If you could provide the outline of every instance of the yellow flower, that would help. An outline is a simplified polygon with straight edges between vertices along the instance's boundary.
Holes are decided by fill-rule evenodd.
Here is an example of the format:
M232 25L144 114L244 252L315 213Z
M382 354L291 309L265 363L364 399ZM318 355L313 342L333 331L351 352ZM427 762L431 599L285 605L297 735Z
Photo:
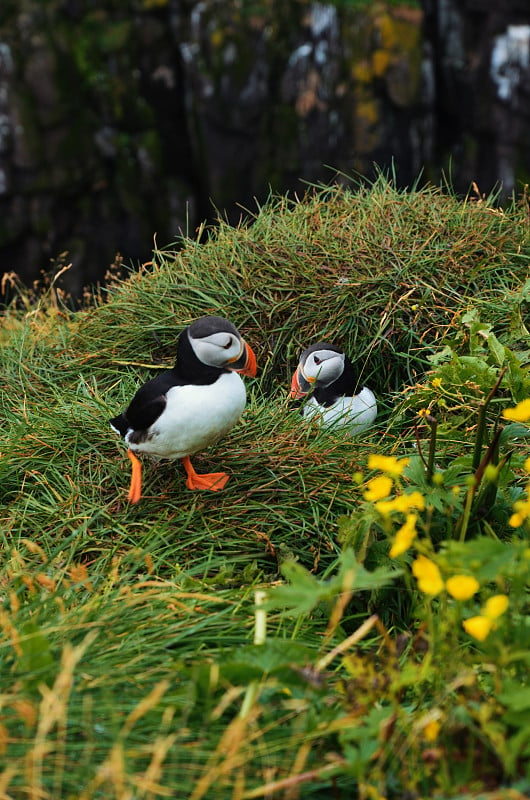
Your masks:
M494 623L492 619L482 615L479 615L463 620L462 625L465 631L479 641L484 641L492 629Z
M436 388L440 388L442 384L442 379L438 377L434 377L431 383L433 387Z
M530 458L529 458L525 461L524 466L524 468L526 472L530 473Z
M437 565L432 561L423 555L419 555L412 565L412 571L418 582L419 589L424 593L434 596L440 593L444 586L440 571Z
M514 408L504 409L503 416L507 420L519 422L525 422L530 420L530 397L517 404Z
M417 515L415 514L408 514L405 522L397 532L395 539L389 554L392 559L403 553L409 548L417 533L416 529Z
M463 621L462 624L467 633L480 641L484 641L491 631L496 625L495 620L507 610L509 603L509 598L503 594L499 594L489 598L482 609L482 614Z
M466 600L471 598L478 590L480 586L477 580L473 576L460 575L456 575L446 580L446 587L449 594L457 600Z
M372 502L380 500L383 498L388 497L392 489L393 483L392 479L387 476L378 476L368 481L366 485L366 489L364 493L364 498L368 501Z
M500 616L507 610L509 603L509 599L505 594L500 594L491 597L487 600L482 610L483 614L492 620L496 619Z
M514 528L523 525L524 521L530 516L530 499L517 501L513 505L514 511L515 513L509 518L509 525Z
M400 495L390 500L384 500L380 501L375 504L376 510L384 516L389 515L392 511L396 511L406 513L413 509L421 511L425 509L425 501L423 495L416 490L411 493Z
M440 729L440 723L436 720L432 720L427 723L423 729L423 733L425 738L430 742L434 742L438 737Z
M398 459L391 456L386 456L375 454L371 454L368 459L368 469L378 469L391 475L394 477L400 476L409 462L409 458Z
M430 416L430 409L423 407L425 408L421 408L418 412L418 416L425 418L429 416Z

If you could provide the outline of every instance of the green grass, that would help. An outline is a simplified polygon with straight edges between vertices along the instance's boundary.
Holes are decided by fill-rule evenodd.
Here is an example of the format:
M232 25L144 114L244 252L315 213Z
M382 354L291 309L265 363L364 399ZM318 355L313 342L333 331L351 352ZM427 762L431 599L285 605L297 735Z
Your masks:
M356 193L339 188L313 189L299 203L276 197L237 230L221 223L203 244L190 240L154 253L151 265L98 291L84 310L71 313L52 287L31 301L25 292L5 311L1 336L3 425L0 434L1 664L0 798L154 798L178 795L191 798L402 797L477 797L496 785L514 793L526 774L524 724L518 721L520 761L510 767L500 744L473 719L473 703L495 716L485 686L448 690L449 681L465 680L450 662L438 677L423 666L417 595L403 576L408 565L389 562L387 536L375 525L353 476L364 473L370 452L406 456L428 447L429 430L414 428L414 411L435 401L428 377L442 348L492 361L483 341L512 354L510 377L487 411L492 422L501 406L519 401L527 390L529 228L522 203L502 212L487 202L461 201L435 189L399 193L383 178ZM172 363L178 334L193 318L217 312L234 320L257 354L259 374L247 383L249 402L241 422L220 444L195 458L198 469L226 470L232 477L222 494L190 493L179 464L144 467L144 497L138 506L128 506L129 463L123 447L108 426L108 418L123 408L141 381ZM286 398L299 350L318 338L343 344L378 397L381 412L375 427L357 441L304 424ZM445 463L469 450L477 428L476 414L488 390L489 371L480 378L466 366L440 414ZM272 599L294 559L292 613L273 603L267 612L268 645L254 645L254 592L265 587ZM429 766L428 743L419 732L432 709L442 709L451 733L435 768ZM362 589L348 587L346 546L351 546L370 573ZM341 649L374 612L379 616L353 648ZM516 538L510 556L511 582L519 580L520 555ZM477 333L466 316L471 309L495 334ZM466 764L450 759L461 738L469 750ZM519 441L511 458L521 476L525 450ZM391 569L380 584L372 569ZM508 542L505 511L499 537ZM506 480L505 506L513 500Z

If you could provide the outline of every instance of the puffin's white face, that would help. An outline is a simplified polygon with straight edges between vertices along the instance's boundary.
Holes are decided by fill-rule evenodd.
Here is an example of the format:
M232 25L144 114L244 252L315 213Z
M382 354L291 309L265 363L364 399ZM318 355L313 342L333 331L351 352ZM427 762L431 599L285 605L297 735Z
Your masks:
M244 348L244 344L240 338L233 333L221 331L201 338L189 337L191 346L199 360L205 365L215 367L222 368L236 361L242 356Z
M310 384L324 387L329 385L339 378L344 369L345 354L330 350L324 349L310 352L305 361L300 366L302 377Z

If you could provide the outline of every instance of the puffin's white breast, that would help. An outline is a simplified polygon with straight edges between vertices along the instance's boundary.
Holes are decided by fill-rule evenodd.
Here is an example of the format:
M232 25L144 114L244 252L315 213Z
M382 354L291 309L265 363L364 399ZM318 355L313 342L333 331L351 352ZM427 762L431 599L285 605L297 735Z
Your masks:
M162 458L180 458L197 452L212 444L228 432L238 420L244 410L246 401L246 390L243 382L236 372L222 374L214 384L174 386L167 392L167 403L163 412L150 428L149 439L138 444L128 444L132 450L149 454Z
M340 397L333 405L326 407L319 404L314 397L310 397L304 408L304 418L318 418L322 425L347 427L352 435L360 433L368 429L373 423L377 415L377 405L375 396L370 389L364 386L360 393L352 397Z

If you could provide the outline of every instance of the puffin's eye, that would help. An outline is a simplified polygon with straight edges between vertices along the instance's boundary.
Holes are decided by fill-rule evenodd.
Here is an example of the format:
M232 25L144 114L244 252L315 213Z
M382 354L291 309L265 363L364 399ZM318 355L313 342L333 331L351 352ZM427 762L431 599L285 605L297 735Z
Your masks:
M223 349L227 350L231 347L232 343L232 341L230 338L227 343L224 346L223 344Z
M314 362L316 365L320 365L322 362L321 358L320 360L315 354L314 358Z

